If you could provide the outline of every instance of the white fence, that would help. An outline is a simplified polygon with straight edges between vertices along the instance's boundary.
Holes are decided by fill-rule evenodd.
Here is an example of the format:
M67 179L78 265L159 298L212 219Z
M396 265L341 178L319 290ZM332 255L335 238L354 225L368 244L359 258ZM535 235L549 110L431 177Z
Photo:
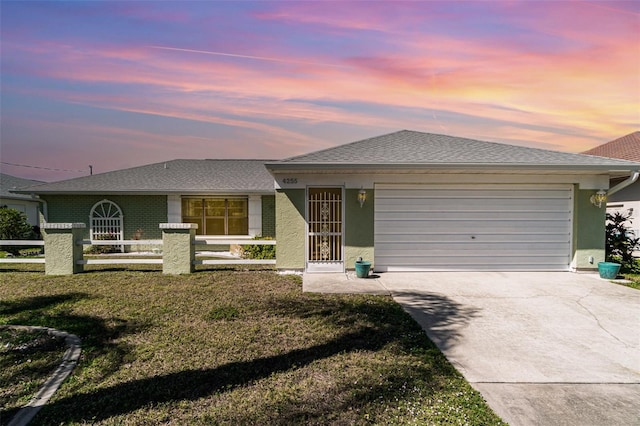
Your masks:
M76 261L79 265L109 265L132 264L162 264L164 259L141 254L137 251L109 256L99 256L95 258L86 258L91 254L85 253L84 259ZM232 239L224 239L208 236L197 236L193 244L198 247L236 245L276 245L276 240ZM151 239L149 240L80 240L75 243L84 246L149 246L162 247L163 239ZM224 259L198 259L194 260L194 265L275 265L276 259L249 259L228 257ZM26 257L10 257L0 258L0 263L46 263L46 251L45 256L36 258ZM0 240L0 246L44 246L44 240ZM205 257L209 254L202 254L206 250L196 251L196 256ZM113 256L128 256L125 258L118 258Z
M44 241L40 240L0 240L0 246L27 246L31 247L36 246L44 246ZM32 258L32 257L25 258L17 257L19 258L7 257L5 258L0 258L0 263L31 263L38 264L36 263L45 264L45 257Z

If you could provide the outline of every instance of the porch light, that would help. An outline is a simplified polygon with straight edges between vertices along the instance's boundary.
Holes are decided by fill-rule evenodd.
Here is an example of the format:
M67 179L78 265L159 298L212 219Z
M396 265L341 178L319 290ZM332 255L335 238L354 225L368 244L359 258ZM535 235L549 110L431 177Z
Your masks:
M366 200L366 191L362 188L361 188L358 193L357 201L359 202L361 209Z
M593 205L599 207L597 208L601 208L603 202L606 202L607 198L607 194L605 190L600 190L590 197L590 201Z

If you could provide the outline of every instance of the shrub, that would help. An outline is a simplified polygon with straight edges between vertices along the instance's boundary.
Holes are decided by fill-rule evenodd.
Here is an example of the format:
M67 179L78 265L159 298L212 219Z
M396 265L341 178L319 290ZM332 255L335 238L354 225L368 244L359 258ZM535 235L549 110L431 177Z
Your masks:
M606 226L606 260L612 262L620 263L622 272L639 272L638 264L633 257L633 252L638 246L640 238L636 237L627 225L627 221L631 223L630 218L632 213L624 214L617 212L613 214L607 213L606 216L607 221Z
M0 206L0 240L23 240L36 239L37 237L33 227L27 222L27 218L25 214L14 209L4 206ZM23 246L2 246L1 249L15 255L19 255L19 250L26 248Z
M276 259L276 249L275 245L242 245L242 257L249 259ZM272 237L254 237L253 240L272 240Z

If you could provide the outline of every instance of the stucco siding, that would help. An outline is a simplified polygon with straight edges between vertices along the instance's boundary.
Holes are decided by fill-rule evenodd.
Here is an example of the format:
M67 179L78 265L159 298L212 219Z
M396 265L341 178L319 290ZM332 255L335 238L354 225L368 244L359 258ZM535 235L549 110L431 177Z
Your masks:
M275 197L277 205L275 226L277 242L277 268L283 270L302 270L305 266L305 189L291 189L289 190L278 190Z
M346 269L354 269L356 258L361 257L365 260L371 261L373 266L374 254L374 204L375 200L373 188L365 188L367 199L361 208L357 198L359 189L346 189L344 202L345 206L345 252L344 260Z
M167 197L163 195L115 195L111 196L97 195L48 195L41 197L48 202L48 222L53 223L59 222L70 223L85 223L87 227L84 231L83 238L89 238L90 221L89 217L91 209L95 204L104 199L115 202L123 211L124 239L133 239L137 229L142 230L141 239L158 239L163 237L158 224L167 222Z
M575 187L573 234L573 253L572 268L578 270L584 270L597 269L597 263L603 261L605 257L605 207L599 208L590 203L590 197L594 194L594 190L581 190ZM594 262L589 262L591 257Z

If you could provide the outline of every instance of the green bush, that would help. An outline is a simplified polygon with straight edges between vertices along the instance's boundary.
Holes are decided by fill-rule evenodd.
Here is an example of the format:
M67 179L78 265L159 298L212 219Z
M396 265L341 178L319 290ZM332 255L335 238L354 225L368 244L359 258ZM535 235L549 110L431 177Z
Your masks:
M0 240L25 240L36 239L37 237L33 227L28 222L25 214L14 209L4 206L0 206ZM19 255L19 250L26 248L23 246L2 246L0 249L14 255Z
M627 225L627 221L632 222L630 221L631 213L625 214L618 212L613 214L607 213L606 216L607 221L606 226L606 261L620 263L622 272L640 272L637 261L633 258L633 252L638 246L640 238L636 237Z
M242 257L249 259L258 259L262 260L269 259L276 259L276 249L275 245L242 245ZM272 238L268 237L254 237L253 240L272 240Z

